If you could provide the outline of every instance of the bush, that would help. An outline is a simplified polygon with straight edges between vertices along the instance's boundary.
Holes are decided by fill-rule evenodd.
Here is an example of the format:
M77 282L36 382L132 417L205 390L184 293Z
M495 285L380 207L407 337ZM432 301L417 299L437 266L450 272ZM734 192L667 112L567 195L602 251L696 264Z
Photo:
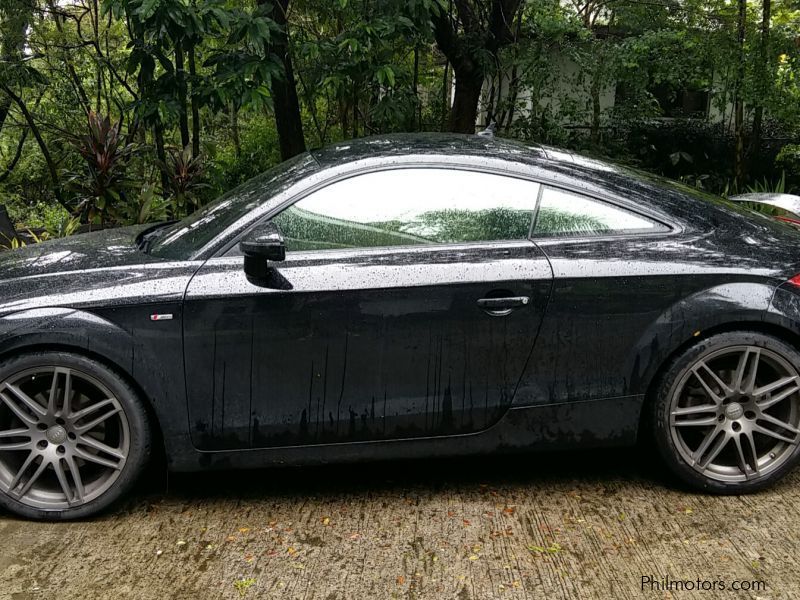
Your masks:
M800 144L787 144L781 148L776 157L775 162L776 168L782 170L786 173L786 184L788 191L800 191Z

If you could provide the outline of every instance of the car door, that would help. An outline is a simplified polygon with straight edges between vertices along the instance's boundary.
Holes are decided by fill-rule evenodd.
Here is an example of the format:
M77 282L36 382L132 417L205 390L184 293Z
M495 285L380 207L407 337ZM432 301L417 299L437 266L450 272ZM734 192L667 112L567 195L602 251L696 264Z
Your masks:
M415 167L367 172L336 181L294 202L272 218L287 239L287 258L274 266L270 283L247 280L237 248L206 263L191 282L185 300L185 356L190 420L195 444L202 449L252 448L441 436L478 432L497 422L514 402L518 384L532 353L553 282L549 262L528 237L539 190L538 183L503 175L465 170Z

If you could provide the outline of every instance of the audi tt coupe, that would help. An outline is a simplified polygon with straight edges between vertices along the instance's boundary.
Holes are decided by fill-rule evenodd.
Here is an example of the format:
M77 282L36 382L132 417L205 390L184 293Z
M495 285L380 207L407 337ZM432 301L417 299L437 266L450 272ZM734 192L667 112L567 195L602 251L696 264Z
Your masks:
M162 446L171 471L186 471L584 447L623 446L652 440L665 466L690 486L714 493L748 493L775 482L796 464L800 447L800 233L786 224L675 183L563 151L477 136L417 135L361 139L305 154L259 176L180 222L89 233L0 254L0 505L23 517L54 520L86 517L100 511L129 491L155 448Z

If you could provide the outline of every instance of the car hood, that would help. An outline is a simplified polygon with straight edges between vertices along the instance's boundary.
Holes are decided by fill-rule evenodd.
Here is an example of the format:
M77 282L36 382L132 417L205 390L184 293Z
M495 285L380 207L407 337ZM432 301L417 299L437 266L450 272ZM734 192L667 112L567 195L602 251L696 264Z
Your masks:
M172 303L179 303L190 279L202 263L189 261L169 261L144 253L137 248L136 239L148 226L136 226L77 235L0 253L0 331L3 316L33 309L59 308L76 309L109 309L121 306Z
M138 250L136 243L136 237L150 226L141 225L129 227L92 232L30 245L24 248L0 253L0 281L65 272L82 271L150 262L157 260Z

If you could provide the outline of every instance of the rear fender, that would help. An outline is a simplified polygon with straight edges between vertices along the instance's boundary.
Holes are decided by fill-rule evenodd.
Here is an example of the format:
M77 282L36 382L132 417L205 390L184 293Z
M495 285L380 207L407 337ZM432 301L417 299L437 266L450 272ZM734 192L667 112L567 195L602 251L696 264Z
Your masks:
M763 283L729 283L703 290L680 300L663 312L644 333L627 358L626 370L629 374L629 394L646 394L654 380L672 356L698 338L707 336L716 329L727 328L736 328L738 323L745 328L747 323L760 323L764 322L776 286Z

